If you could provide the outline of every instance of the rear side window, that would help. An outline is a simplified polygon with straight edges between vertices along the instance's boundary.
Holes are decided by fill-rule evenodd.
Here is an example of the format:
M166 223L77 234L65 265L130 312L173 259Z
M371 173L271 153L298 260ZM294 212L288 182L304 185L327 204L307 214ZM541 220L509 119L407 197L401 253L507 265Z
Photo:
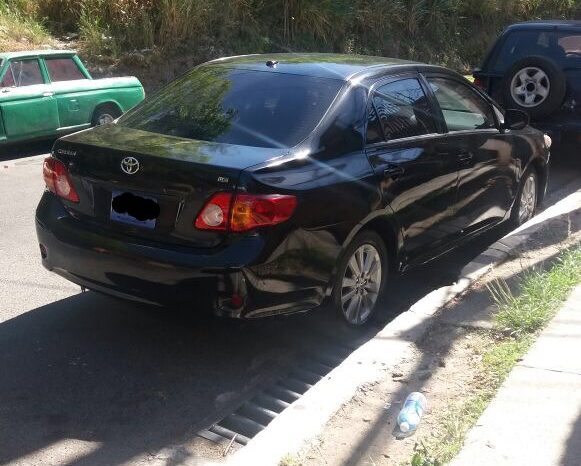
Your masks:
M86 79L75 62L72 58L46 58L45 61L51 81L53 82Z
M575 34L571 35L569 34L561 34L558 40L558 45L562 48L566 55L574 55L581 56L581 34Z
M373 96L372 101L375 112L368 114L367 143L377 142L381 139L391 140L434 133L435 129L430 107L425 94L418 80L411 78L388 83L376 89ZM379 135L380 130L384 134Z
M469 86L455 80L443 78L428 78L428 81L442 111L449 132L494 128L496 125L492 108L485 100L472 90Z
M258 147L286 148L294 146L307 137L319 123L343 85L344 81L306 76L269 72L229 69L216 66L196 69L168 86L136 109L119 120L120 125L151 132L199 140Z
M12 73L12 81L14 86L19 87L41 84L45 83L44 82L40 69L39 61L35 59L29 59L27 60L15 60L10 62L9 69L6 74ZM7 75L3 78L7 80Z
M379 119L373 105L370 105L367 117L367 143L371 144L384 141L383 133Z

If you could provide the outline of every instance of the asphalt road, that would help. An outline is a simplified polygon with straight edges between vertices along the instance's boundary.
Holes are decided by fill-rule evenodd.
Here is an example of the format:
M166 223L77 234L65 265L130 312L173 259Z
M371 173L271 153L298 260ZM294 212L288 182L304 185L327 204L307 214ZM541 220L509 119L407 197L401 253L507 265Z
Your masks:
M91 292L81 293L79 288L42 269L34 228L34 210L44 188L41 173L42 154L48 148L41 145L10 149L0 156L0 445L0 464L21 465L57 465L179 464L200 457L217 457L218 453L211 443L196 436L198 430L207 427L239 400L321 347L354 346L370 332L348 332L323 308L309 314L250 322L237 322L208 317L193 302L190 309L162 309L127 303ZM400 278L384 301L376 327L380 326L433 289L454 281L461 267L505 233L507 229L499 228L450 255ZM550 189L554 190L579 176L580 172L557 163L553 168Z

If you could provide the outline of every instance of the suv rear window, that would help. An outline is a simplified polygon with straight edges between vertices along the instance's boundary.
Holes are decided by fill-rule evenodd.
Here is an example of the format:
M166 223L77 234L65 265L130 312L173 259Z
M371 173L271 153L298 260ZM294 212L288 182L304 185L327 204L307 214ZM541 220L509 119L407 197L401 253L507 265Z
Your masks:
M120 125L155 133L199 140L258 147L288 148L296 145L308 136L319 122L343 85L343 81L307 76L212 67L197 69L177 80L118 121Z
M507 36L501 49L496 58L492 67L492 72L504 73L513 64L520 59L531 56L543 56L551 59L559 64L563 64L572 59L579 59L581 51L581 35L564 32L548 31L538 30L536 31L514 31Z

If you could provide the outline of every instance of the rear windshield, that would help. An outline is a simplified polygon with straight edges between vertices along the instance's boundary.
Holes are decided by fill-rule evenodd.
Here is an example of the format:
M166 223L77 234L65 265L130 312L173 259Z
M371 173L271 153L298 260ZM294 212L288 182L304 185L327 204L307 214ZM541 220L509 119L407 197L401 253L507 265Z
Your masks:
M319 122L344 83L337 80L279 73L229 69L220 67L198 68L174 82L119 120L121 126L167 135L199 140L258 147L286 148L294 146L307 137Z
M533 30L529 31L515 31L508 34L491 70L499 73L503 73L518 60L530 56L542 56L547 57L556 62L562 66L579 66L581 55L581 35L577 33L567 32L561 32L542 30Z

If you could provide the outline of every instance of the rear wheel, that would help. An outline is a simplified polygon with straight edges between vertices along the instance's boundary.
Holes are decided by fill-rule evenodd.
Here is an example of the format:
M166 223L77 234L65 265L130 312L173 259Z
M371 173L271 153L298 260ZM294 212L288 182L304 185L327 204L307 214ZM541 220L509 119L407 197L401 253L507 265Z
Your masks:
M538 178L536 172L530 168L522 178L516 202L513 208L511 219L515 225L520 226L529 220L534 216L538 199Z
M92 126L99 126L111 123L117 118L121 115L121 111L114 105L110 104L99 106L95 111L92 122Z
M379 297L383 289L388 273L386 248L381 238L375 232L366 231L357 235L344 253L340 262L335 284L333 298L334 307L343 320L352 326L360 326L368 322L375 311Z

